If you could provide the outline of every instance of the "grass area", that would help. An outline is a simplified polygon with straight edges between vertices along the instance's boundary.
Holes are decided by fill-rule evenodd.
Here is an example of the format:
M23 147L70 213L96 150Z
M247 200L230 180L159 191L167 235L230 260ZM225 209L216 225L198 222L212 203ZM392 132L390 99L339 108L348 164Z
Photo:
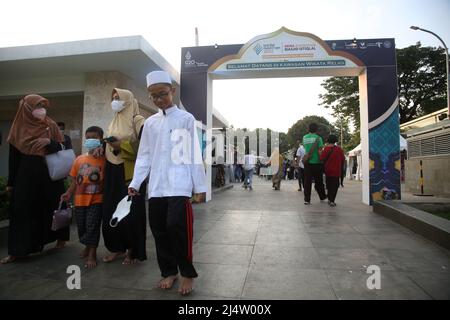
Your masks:
M438 203L409 203L409 205L418 209L434 215L445 219L450 220L450 204Z
M450 209L448 210L429 210L425 211L428 212L432 214L448 220L450 220Z

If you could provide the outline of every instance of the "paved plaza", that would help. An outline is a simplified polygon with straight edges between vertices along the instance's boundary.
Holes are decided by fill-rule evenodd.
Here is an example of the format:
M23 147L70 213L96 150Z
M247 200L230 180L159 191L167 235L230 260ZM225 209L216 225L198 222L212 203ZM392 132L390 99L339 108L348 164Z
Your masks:
M361 183L347 180L344 188L339 190L336 208L331 208L325 203L321 203L314 192L310 206L303 205L303 194L297 191L297 181L282 181L281 191L272 191L270 181L255 178L254 191L246 191L237 183L233 188L214 195L211 202L194 206L194 263L199 274L194 291L188 298L177 295L176 287L169 291L162 291L154 287L160 276L157 264L153 238L149 229L147 245L148 260L131 266L123 266L120 260L107 264L100 262L97 268L87 271L78 257L83 245L78 244L75 223L72 227L71 242L62 250L47 249L41 254L32 256L12 264L0 266L0 299L253 299L450 299L450 252L401 226L372 212L372 208L361 203ZM68 290L66 283L68 275L65 271L69 265L79 265L82 270L80 290ZM366 269L371 265L377 265L381 271L381 288L369 290L366 283L369 276ZM2 243L0 249L1 256L7 255L6 244ZM98 248L100 258L107 253L102 245Z

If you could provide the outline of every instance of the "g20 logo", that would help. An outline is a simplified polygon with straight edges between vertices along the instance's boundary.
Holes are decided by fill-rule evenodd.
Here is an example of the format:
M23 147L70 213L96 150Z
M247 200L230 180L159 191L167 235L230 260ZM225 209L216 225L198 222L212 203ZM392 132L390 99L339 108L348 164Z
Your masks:
M188 66L195 66L196 64L195 60L185 60L185 65Z

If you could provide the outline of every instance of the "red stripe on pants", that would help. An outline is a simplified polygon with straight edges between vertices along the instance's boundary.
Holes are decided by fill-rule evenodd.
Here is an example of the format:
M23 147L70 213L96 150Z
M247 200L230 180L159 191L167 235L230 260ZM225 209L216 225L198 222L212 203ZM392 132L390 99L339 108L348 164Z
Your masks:
M193 231L193 215L192 206L189 200L186 200L186 208L187 228L187 238L188 236L187 243L188 247L187 249L188 255L187 257L188 261L192 263L193 255L192 251Z

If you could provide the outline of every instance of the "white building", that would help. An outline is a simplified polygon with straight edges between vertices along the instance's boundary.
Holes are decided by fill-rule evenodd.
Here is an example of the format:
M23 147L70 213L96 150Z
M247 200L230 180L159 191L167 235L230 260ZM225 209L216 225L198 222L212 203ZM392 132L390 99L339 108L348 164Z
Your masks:
M154 70L164 70L169 72L177 89L174 102L181 106L179 99L179 89L180 76L178 71L141 36L122 37L4 48L0 48L0 176L7 176L9 146L6 140L21 97L31 93L39 94L49 99L52 106L48 111L49 116L56 121L65 122L65 133L71 137L75 152L80 154L85 128L94 125L100 126L106 131L113 115L110 105L112 88L117 87L131 90L139 102L141 114L147 117L157 112L157 109L148 97L146 86L146 74ZM214 118L218 127L224 127L222 120Z

